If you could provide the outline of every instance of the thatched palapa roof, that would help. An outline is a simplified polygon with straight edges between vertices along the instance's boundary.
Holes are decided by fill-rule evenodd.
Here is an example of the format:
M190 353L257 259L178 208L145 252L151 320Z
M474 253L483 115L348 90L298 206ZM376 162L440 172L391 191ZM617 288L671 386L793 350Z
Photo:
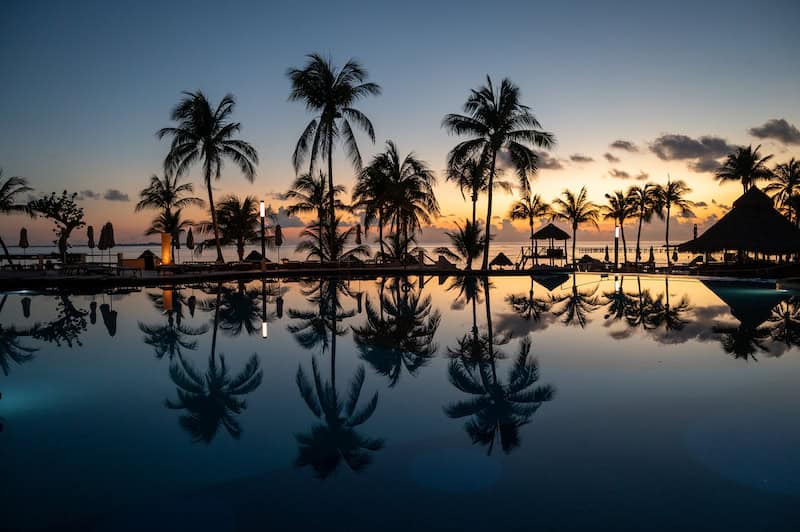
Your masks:
M551 239L560 241L570 239L570 235L552 223L549 224L535 232L532 239L539 240L547 240Z
M697 238L679 245L678 251L701 252L716 252L724 250L753 251L768 253L786 253L800 251L800 230L774 208L772 201L767 195L756 187L752 187L734 202L731 210Z
M508 266L513 266L513 262L503 253L501 252L488 264L491 266L499 266L503 267Z

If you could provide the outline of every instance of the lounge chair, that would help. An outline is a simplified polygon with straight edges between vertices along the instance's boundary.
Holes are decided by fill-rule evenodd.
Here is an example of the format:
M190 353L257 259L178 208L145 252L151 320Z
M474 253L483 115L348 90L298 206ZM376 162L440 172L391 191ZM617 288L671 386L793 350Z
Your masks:
M446 258L442 255L438 255L436 263L436 267L439 269L443 269L452 270L457 269L457 265Z

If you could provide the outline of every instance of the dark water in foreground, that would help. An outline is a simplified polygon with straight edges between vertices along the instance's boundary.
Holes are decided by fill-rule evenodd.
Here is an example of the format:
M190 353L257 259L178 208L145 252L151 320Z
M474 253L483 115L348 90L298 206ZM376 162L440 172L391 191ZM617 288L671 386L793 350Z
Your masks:
M367 281L251 282L108 295L14 294L1 295L0 324L0 419L0 529L149 530L494 530L800 530L800 355L800 295L765 285L627 276L621 281L580 274L531 282L529 278L458 279L418 278Z

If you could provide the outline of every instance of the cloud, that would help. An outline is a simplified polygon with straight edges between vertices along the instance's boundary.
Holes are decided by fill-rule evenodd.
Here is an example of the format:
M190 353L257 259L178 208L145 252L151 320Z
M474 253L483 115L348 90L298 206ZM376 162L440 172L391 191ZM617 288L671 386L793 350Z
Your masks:
M279 207L277 211L274 210L271 205L268 205L266 209L268 216L272 217L276 224L280 224L282 228L299 227L304 227L305 225L299 217L288 215L287 209L283 206Z
M666 160L708 159L721 157L735 150L736 146L729 144L724 138L708 135L696 139L685 135L675 134L666 134L656 138L650 146L650 150L660 159Z
M272 191L267 191L265 194L266 198L278 201L282 201L287 199L285 193L278 192Z
M570 160L573 162L578 163L587 163L592 162L595 160L593 158L582 154L574 154L570 156Z
M759 139L773 139L784 144L800 144L800 130L796 127L784 119L770 119L762 125L750 128L747 133Z
M706 159L704 158L688 164L689 169L697 173L706 173L715 171L720 165L719 161L715 159Z
M103 199L110 201L115 201L126 202L130 201L128 194L116 189L109 189L104 193Z
M640 170L639 174L638 174L633 178L636 180L643 181L647 180L650 177L649 174Z
M102 194L89 190L84 190L79 192L77 198L78 200L93 199L100 199Z
M695 202L695 206L698 207L706 207L709 205L704 201L697 201L699 202Z
M543 151L535 150L535 152L538 158L538 169L558 170L563 169L562 163L557 159L552 156L548 153Z
M615 149L631 152L637 152L638 148L633 142L625 140L618 139L610 144L610 148Z
M608 162L613 163L619 163L621 160L619 158L608 152L604 153L604 157Z
M609 175L614 178L625 179L629 179L632 177L631 176L628 172L616 169L612 169L609 171Z

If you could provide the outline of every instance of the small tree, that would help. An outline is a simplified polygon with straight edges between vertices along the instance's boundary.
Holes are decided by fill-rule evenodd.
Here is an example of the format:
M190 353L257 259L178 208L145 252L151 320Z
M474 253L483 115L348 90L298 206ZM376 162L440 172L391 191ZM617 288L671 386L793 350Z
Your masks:
M83 208L78 206L76 202L77 193L70 194L65 190L59 196L54 192L48 196L29 202L29 209L34 213L52 220L56 226L53 230L56 235L55 243L58 247L62 262L66 263L66 254L69 247L68 240L72 231L85 226Z

